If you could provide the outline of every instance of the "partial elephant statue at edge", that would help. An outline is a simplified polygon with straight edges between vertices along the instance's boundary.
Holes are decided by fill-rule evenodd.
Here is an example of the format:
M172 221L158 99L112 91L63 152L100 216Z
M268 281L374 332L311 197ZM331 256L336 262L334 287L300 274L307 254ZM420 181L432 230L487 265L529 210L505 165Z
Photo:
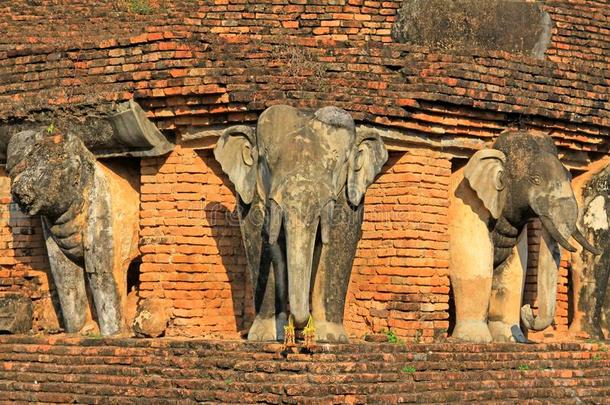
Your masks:
M287 322L288 302L297 327L303 327L312 313L318 341L348 341L342 322L348 284L357 245L361 235L364 194L389 156L379 135L372 131L356 132L353 118L345 111L335 107L324 107L311 114L286 105L271 106L260 115L255 132L248 126L229 127L218 141L213 153L236 188L241 230L254 291L256 317L248 335L249 340L279 340L283 338L283 327Z
M23 211L31 215L41 215L51 271L59 299L65 331L72 333L81 331L90 317L85 281L86 276L95 307L101 335L114 335L125 331L127 327L124 312L127 289L126 271L130 263L138 254L138 242L139 194L130 182L96 160L80 139L72 134L48 134L44 131L24 131L12 136L8 145L6 167L12 182L11 189L14 199Z
M554 321L557 286L557 276L560 257L557 243L570 251L576 250L568 241L572 237L590 252L599 253L584 237L577 228L578 207L571 185L571 175L558 159L558 152L550 136L539 132L505 131L498 138L491 149L480 150L473 155L465 167L454 175L451 186L450 223L450 275L456 307L456 323L452 337L472 342L509 341L526 342L520 326L521 321L526 328L539 331L548 327ZM534 217L540 218L543 227L538 264L537 282L538 315L534 316L531 308L527 305L522 307L522 297L527 266L527 222Z

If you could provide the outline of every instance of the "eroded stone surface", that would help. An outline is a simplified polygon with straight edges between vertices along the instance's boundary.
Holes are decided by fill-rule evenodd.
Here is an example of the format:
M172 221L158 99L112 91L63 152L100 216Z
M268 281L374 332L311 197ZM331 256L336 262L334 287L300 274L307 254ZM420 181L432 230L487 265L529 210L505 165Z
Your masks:
M166 303L162 300L153 298L143 300L138 309L138 310L133 323L134 331L138 336L147 337L158 337L163 335L170 319L171 314Z
M276 105L265 110L259 118L256 129L242 125L228 128L220 138L214 151L215 156L235 186L238 197L241 230L254 290L256 318L249 335L250 340L274 340L279 338L283 321L289 305L296 327L304 327L311 314L315 325L321 325L322 340L343 341L348 339L342 330L344 308L348 284L363 219L363 196L387 159L387 152L379 135L371 131L356 133L353 118L345 111L335 107L324 107L312 113L285 105Z
M610 290L609 286L610 270L610 227L608 221L610 210L610 198L609 194L610 178L610 167L607 162L601 162L602 169L585 174L575 182L579 189L578 193L583 201L583 214L581 222L584 236L603 252L599 257L583 250L573 254L573 258L574 312L574 319L569 331L575 334L583 333L595 339L607 339L610 335Z
M558 244L571 251L576 250L569 241L572 236L587 249L594 252L595 248L580 237L577 226L578 206L571 184L571 178L559 159L556 148L550 136L539 132L505 131L498 138L491 149L483 149L473 155L466 166L453 175L450 188L451 198L449 213L450 255L450 273L456 307L456 325L454 336L465 340L482 341L486 338L485 328L480 325L487 321L493 341L526 341L519 324L533 330L540 331L550 326L554 319L557 288L557 274L560 258ZM542 236L538 258L537 281L538 312L535 316L527 305L521 309L523 284L527 265L528 246L525 229L528 221L538 216L543 224Z
M15 334L24 333L28 332L32 327L33 311L32 302L29 298L19 295L10 294L12 295L0 296L0 332Z
M7 125L0 124L0 160L4 160L8 152L7 145L13 135L28 130L38 131L47 129L50 124L54 127L60 128L67 133L75 134L94 155L98 157L129 156L139 157L146 156L159 156L167 153L174 148L173 142L165 135L161 133L153 123L148 119L144 110L135 101L131 100L125 103L101 105L94 109L82 107L81 110L50 113L41 112L36 115L32 115L28 121Z
M552 23L548 14L542 10L537 2L509 0L404 0L392 30L393 40L444 50L478 50L503 51L527 54L542 59L550 41Z
M86 279L92 295L101 335L110 335L120 333L125 329L124 310L126 295L126 271L129 264L138 254L137 244L139 199L137 191L127 177L123 177L97 161L84 145L80 138L69 133L64 135L56 131L25 131L11 137L7 151L7 168L12 182L11 189L14 199L23 211L31 215L41 215L51 270L59 298L64 329L68 332L79 332L91 318L87 310L89 306L85 286Z

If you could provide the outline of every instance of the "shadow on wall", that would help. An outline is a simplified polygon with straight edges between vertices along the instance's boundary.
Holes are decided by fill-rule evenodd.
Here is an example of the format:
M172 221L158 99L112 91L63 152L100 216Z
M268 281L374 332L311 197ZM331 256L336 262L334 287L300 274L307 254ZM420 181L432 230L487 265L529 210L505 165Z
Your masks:
M12 255L13 263L10 268L15 284L19 283L8 288L17 287L20 293L32 299L33 307L33 330L55 333L63 327L63 322L59 300L48 263L47 254L40 219L28 216L21 211L16 203L11 202L3 207L8 211L8 218L7 225L11 234L12 246L7 244L8 255ZM10 197L10 188L6 191Z
M204 209L207 221L211 230L211 234L215 241L231 290L231 294L236 330L242 332L247 332L254 320L254 312L251 282L247 267L239 223L239 217L236 207L233 211L229 210L223 201L214 201L214 199L235 200L235 195L233 186L221 169L210 150L198 154L215 175L221 180L225 188L231 191L231 196L206 196L207 202Z

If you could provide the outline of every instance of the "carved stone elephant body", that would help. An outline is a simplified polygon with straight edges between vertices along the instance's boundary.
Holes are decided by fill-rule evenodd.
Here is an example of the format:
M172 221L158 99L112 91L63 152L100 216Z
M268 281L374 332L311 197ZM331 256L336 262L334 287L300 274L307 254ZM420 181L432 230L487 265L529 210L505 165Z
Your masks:
M571 186L571 176L558 159L557 149L548 135L533 132L509 131L501 134L491 149L485 149L475 153L466 166L454 175L451 187L450 222L450 273L456 308L456 323L453 336L460 339L476 342L503 341L526 341L519 323L530 329L542 330L549 326L554 320L559 256L558 244L571 251L575 250L568 241L572 236L587 249L595 251L576 228L578 208ZM543 228L538 261L538 315L534 316L528 305L522 307L522 295L527 267L528 242L526 228L527 222L534 217L540 218Z
M126 272L130 263L138 254L138 230L139 196L131 183L97 161L77 137L69 135L57 135L51 136L31 131L26 131L12 136L8 147L7 166L12 182L12 192L15 200L24 211L31 215L41 215L52 275L59 299L65 331L79 332L87 322L89 305L85 285L85 273L94 303L101 335L112 335L123 331L125 327L124 307L126 296Z
M379 136L371 131L356 134L354 122L347 112L333 107L326 107L310 114L288 106L273 106L260 115L255 133L248 127L238 126L227 129L215 148L215 156L235 186L238 197L241 228L248 264L253 281L256 317L248 335L249 340L274 340L282 337L289 305L297 326L303 326L312 314L319 341L347 341L343 325L343 313L347 288L357 244L360 238L363 215L363 195L387 159L387 152Z

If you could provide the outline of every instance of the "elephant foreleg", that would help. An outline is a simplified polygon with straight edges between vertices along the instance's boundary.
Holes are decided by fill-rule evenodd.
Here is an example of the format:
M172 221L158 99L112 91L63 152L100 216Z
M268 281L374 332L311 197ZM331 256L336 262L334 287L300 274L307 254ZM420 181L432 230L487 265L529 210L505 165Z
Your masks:
M342 342L347 342L348 338L343 325L344 310L349 281L358 242L361 236L361 226L363 218L363 204L354 209L348 205L346 201L339 200L337 204L334 219L331 225L329 241L321 247L319 262L315 276L312 294L312 314L316 331L316 337L317 341Z
M48 222L43 217L43 228L52 276L59 299L64 327L67 333L75 333L80 331L84 327L88 317L88 301L85 286L84 273L83 269L66 257L50 234Z
M258 341L284 340L284 327L287 321L287 279L286 266L282 251L282 247L278 244L266 247L264 250L255 291L255 304L256 316L248 334L248 340Z
M119 289L111 272L102 272L100 273L94 272L92 273L87 273L89 284L97 314L101 335L106 336L113 335L122 332L124 325L122 313L121 299L119 293Z
M498 342L514 341L519 342L528 342L520 327L520 310L527 266L527 256L528 248L527 229L524 229L520 235L510 257L499 267L494 270L488 322L493 341Z
M493 258L493 246L486 223L479 213L486 211L475 194L465 183L458 172L452 180L452 189L456 189L454 196L451 200L449 228L450 242L450 276L455 305L456 321L452 336L457 339L477 343L486 343L491 341L491 337L487 323L487 319L491 289Z

